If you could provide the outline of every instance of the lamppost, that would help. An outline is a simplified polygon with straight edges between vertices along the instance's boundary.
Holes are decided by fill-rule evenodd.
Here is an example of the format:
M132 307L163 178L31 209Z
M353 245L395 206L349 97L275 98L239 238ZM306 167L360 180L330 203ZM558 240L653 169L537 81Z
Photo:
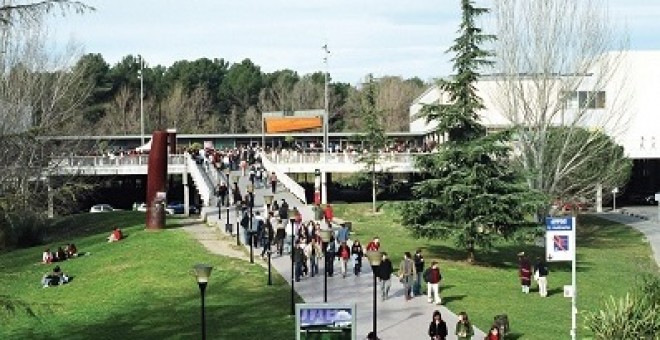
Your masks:
M262 143L261 147L264 152L265 152L265 119L263 111L261 114L261 125Z
M203 264L198 264L194 266L194 270L200 291L201 299L201 321L202 339L205 340L206 338L205 315L205 290L213 267L209 265Z
M325 53L323 60L325 65L324 80L324 117L323 126L324 138L323 142L324 146L324 158L327 163L329 143L328 132L329 134L329 110L328 87L328 61L330 53L327 44L322 46Z
M232 225L230 222L230 208L228 205L226 208L226 219L225 232L230 234L229 235L231 236L232 229Z
M268 285L272 285L272 277L271 256L271 246L272 242L270 230L268 230L268 245L267 243L268 249L267 253L268 259ZM272 203L274 196L272 195L264 195L264 199L266 206L266 213L264 214L267 219L268 213L268 212Z
M253 214L254 198L253 188L252 187L249 183L247 188L249 199L248 205L249 203L249 217L250 215L249 224L249 230L247 231L248 239L248 240L250 244L250 263L254 264L253 248L254 244L253 235L253 222L254 218Z
M372 274L373 278L373 333L375 338L377 338L377 287L376 289L377 276L375 270ZM382 255L380 251L367 251L367 257L370 263L372 268L379 268L382 259Z
M295 219L290 219L289 222L291 225L291 245L290 249L291 261L291 315L295 315L295 299L294 295L295 277L295 257L294 253L295 241L295 232L294 223Z
M138 56L140 67L138 73L140 81L140 115L141 141L141 145L144 145L145 143L144 110L143 111L144 105L143 106L144 92L144 86L143 67L144 63L143 59L141 55Z
M327 278L328 272L327 268L328 264L327 253L327 244L330 242L332 234L332 229L320 229L320 235L322 242L324 258L324 303L327 303Z

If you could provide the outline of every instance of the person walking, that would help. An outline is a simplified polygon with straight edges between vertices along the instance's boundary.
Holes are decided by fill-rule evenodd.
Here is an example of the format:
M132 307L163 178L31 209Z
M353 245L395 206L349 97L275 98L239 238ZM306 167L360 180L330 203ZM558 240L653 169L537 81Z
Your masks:
M310 276L313 277L319 273L319 269L318 264L322 255L322 251L320 247L315 238L312 238L310 242L307 245L305 249L305 254L309 261L309 268Z
M547 297L547 277L549 273L549 270L547 265L543 258L537 258L537 263L535 267L535 276L537 279L539 289L539 293L541 297Z
M346 242L341 242L338 251L339 259L340 257L341 271L342 277L345 278L347 274L347 267L348 261L350 257L350 250Z
M366 249L368 251L378 251L380 246L380 242L378 236L375 236L372 241L369 242Z
M433 319L429 326L428 334L431 340L446 340L448 333L446 324L444 320L443 321L439 311L435 310L433 313Z
M337 232L337 239L339 243L344 242L348 243L349 237L350 239L350 234L349 230L346 225L347 224L342 224L340 229Z
M414 278L416 274L415 269L414 262L412 261L410 252L404 252L404 258L401 262L399 268L399 276L400 280L404 287L404 293L406 302L412 298L411 293L411 289Z
M293 249L292 250L291 254L292 254L295 267L295 280L296 282L300 282L300 281L302 274L304 258L304 251L303 246L299 243L301 242L296 242Z
M336 247L335 242L334 235L332 235L328 243L326 248L325 261L325 269L327 272L329 277L332 277L334 274L334 259L336 255Z
M351 248L351 255L353 262L353 267L354 275L358 277L361 272L362 260L362 258L364 255L363 249L361 245L359 240L355 240L352 245Z
M218 207L220 208L226 206L228 206L228 199L227 201L228 189L227 184L223 181L221 181L217 188L216 192L218 199Z
M271 174L269 177L270 182L271 184L271 188L272 194L274 194L276 193L277 183L278 181L275 172L271 172Z
M442 276L439 269L437 261L433 261L431 265L427 270L424 275L427 282L427 293L428 303L441 304L441 299L439 295L439 284L442 279Z
M268 218L265 223L265 227L263 233L264 235L262 236L263 244L263 248L261 253L261 257L264 258L266 254L271 252L271 247L274 237L274 229L272 223L272 219Z
M385 300L389 298L389 292L391 285L391 277L393 272L393 268L392 263L388 256L386 252L382 252L382 257L381 264L377 267L378 271L373 275L377 275L380 280L381 286L381 292L382 300Z
M416 272L416 276L415 281L412 288L414 296L422 295L422 276L424 272L424 259L422 254L421 249L418 248L413 256L413 260L415 264Z
M519 276L521 281L522 293L528 294L530 290L531 281L532 275L532 270L531 265L529 261L524 252L518 253L519 261Z
M474 335L474 331L466 312L460 312L458 316L459 319L456 325L455 330L455 335L457 336L457 340L471 340Z
M238 182L234 182L232 191L234 203L235 204L238 206L242 201L242 197L241 192L238 186Z

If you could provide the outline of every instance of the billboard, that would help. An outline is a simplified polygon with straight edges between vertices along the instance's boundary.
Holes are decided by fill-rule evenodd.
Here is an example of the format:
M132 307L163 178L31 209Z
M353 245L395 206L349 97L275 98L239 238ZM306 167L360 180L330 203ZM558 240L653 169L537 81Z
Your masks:
M549 262L573 261L575 257L575 217L568 217L554 218L548 217L546 220L546 260Z
M296 304L296 340L356 340L356 309L355 304Z

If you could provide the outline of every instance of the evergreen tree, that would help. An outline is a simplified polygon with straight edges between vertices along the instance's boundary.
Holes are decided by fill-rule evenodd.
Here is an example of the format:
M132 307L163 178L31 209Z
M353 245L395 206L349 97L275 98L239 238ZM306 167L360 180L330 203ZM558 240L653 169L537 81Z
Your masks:
M462 22L455 43L447 52L456 53L453 59L455 75L451 79L439 81L439 88L450 96L447 104L442 103L424 106L422 113L428 121L438 121L437 133L449 139L439 147L439 152L418 157L416 164L426 178L413 188L415 199L402 206L403 223L418 236L434 238L452 235L457 244L467 250L469 263L474 261L476 247L490 247L496 238L510 236L536 208L539 196L528 189L519 173L509 162L510 150L507 132L486 135L486 128L479 122L477 111L484 107L473 86L479 77L479 67L491 64L488 59L493 53L479 48L482 44L496 37L482 33L481 29L475 26L475 18L489 9L475 7L471 0L462 0Z

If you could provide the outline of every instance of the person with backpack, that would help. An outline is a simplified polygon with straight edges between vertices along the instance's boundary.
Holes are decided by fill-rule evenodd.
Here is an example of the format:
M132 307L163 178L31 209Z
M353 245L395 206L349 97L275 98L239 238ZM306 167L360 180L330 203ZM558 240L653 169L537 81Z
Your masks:
M250 243L250 233L249 226L251 217L248 210L246 208L243 212L242 217L240 224L243 229L244 241L244 245L249 245Z
M285 199L282 199L282 203L279 208L279 215L280 219L284 224L286 220L287 221L288 221L289 215L289 206Z
M261 237L263 249L262 248L261 258L265 258L266 253L271 251L271 246L274 236L274 229L272 223L271 224L272 219L268 218L265 222Z
M424 273L424 277L427 284L427 297L429 303L441 304L441 299L439 295L439 284L442 279L442 276L439 269L437 261L433 261L430 268L427 269Z
M334 259L336 255L336 248L334 234L333 234L330 239L326 246L325 263L325 269L327 272L329 277L332 277L334 274Z
M386 252L382 252L382 259L377 271L373 272L375 276L377 274L381 284L381 295L383 301L389 298L389 292L391 285L391 278L393 271L393 265Z
M221 207L228 206L228 202L227 198L228 192L228 188L225 182L221 180L221 182L218 186L216 191L216 195L218 198L218 207Z
M414 256L413 255L413 260L415 264L417 274L413 286L413 295L416 296L422 295L422 275L424 272L424 259L422 254L421 249L417 249Z

